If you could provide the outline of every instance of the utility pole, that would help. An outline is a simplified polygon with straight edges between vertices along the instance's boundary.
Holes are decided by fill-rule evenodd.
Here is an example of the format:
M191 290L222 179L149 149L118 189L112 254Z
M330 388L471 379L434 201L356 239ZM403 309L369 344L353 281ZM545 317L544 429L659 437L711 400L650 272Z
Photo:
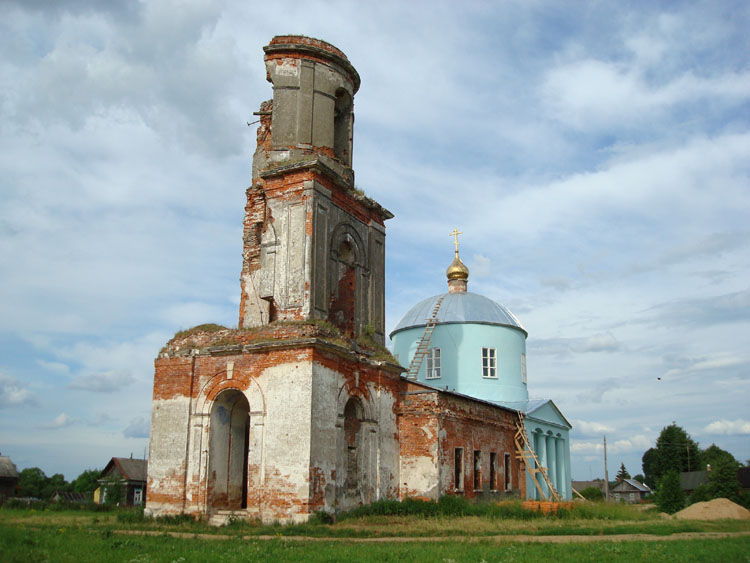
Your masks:
M607 452L606 435L603 439L604 453L604 463L605 485L605 501L609 501L609 483L608 479L607 458Z

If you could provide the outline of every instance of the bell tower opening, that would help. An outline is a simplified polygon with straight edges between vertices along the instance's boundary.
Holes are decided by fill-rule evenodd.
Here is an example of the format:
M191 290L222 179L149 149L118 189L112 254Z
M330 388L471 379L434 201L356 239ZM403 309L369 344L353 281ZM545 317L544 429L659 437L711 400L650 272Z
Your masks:
M334 155L343 165L351 167L353 121L354 117L352 109L353 103L352 98L348 92L343 88L339 88L335 94L334 119Z

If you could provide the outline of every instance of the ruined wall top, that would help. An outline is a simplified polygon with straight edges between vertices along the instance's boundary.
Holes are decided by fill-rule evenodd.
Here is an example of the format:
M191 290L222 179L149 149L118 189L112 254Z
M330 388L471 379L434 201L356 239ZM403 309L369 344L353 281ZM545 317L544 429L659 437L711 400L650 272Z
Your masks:
M346 71L353 85L353 95L357 92L360 86L360 79L359 75L346 56L340 49L325 41L301 35L279 35L274 37L264 49L266 61L282 58L304 58L323 61L336 64Z

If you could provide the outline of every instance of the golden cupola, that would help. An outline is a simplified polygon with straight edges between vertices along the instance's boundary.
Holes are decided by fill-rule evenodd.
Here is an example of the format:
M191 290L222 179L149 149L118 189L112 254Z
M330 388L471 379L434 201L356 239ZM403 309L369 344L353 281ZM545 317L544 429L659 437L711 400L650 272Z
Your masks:
M448 281L449 289L449 293L465 293L467 290L467 283L469 275L469 269L461 260L459 256L458 243L458 235L462 233L456 229L449 235L454 237L455 249L455 255L453 261L446 270L446 274Z

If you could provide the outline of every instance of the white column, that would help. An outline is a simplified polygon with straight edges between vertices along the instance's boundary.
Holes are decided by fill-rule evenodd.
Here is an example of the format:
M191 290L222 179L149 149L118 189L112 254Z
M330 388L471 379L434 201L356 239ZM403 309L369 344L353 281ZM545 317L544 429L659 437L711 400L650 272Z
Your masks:
M547 468L549 479L554 488L557 489L557 481L556 477L557 473L556 469L557 459L556 453L555 438L551 435L546 436L548 461Z
M564 500L570 498L569 483L566 472L565 454L566 448L566 442L563 437L558 437L556 441L557 453L557 464L558 470L557 475L558 491Z
M547 456L546 439L544 435L540 433L535 434L536 451L540 466L547 467ZM545 496L547 496L549 492L547 488L546 484L539 474L537 472L536 478ZM535 493L538 499L538 491Z

